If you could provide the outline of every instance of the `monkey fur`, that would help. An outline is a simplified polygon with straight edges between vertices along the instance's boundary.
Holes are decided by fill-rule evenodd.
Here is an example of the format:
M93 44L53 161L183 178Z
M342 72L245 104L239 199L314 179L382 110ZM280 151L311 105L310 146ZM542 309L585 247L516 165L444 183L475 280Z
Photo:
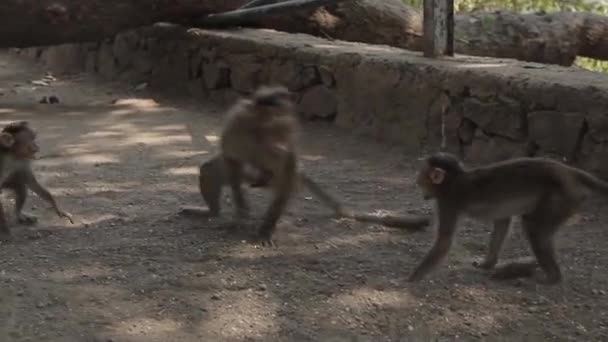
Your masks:
M33 129L29 125L27 121L18 121L10 124L4 127L0 133L0 189L8 189L14 191L15 195L15 212L18 223L33 224L37 222L37 217L23 213L22 209L26 201L28 188L34 192L43 199L51 204L58 216L66 218L73 224L72 215L59 208L54 198L48 190L37 181L31 166L32 161L39 150L36 140L36 135ZM11 235L2 204L0 202L0 240L9 240Z
M417 184L423 190L425 199L435 201L438 221L438 230L433 246L410 276L410 281L420 281L445 258L451 246L459 218L466 216L477 219L493 221L494 225L485 259L480 263L473 263L476 268L491 270L495 268L504 240L508 233L513 216L520 216L525 234L539 267L544 271L545 277L538 282L545 284L555 284L561 282L562 274L556 259L554 244L554 236L565 221L573 215L591 192L597 192L608 198L608 183L580 169L551 160L542 158L516 158L479 167L466 169L456 156L446 153L437 153L427 158L417 177ZM494 278L502 279L526 276L532 274L536 263L517 263L504 266L495 270Z
M269 246L274 245L272 237L279 219L283 214L294 191L297 183L298 153L296 149L296 133L299 129L299 125L289 91L283 87L272 87L262 86L256 90L251 97L239 100L229 111L220 138L221 155L223 159L236 208L236 212L239 217L247 217L249 213L249 206L243 192L241 185L243 181L243 169L245 165L250 165L259 170L265 170L273 175L270 185L273 193L273 198L263 217L262 222L259 226L257 235L254 241Z

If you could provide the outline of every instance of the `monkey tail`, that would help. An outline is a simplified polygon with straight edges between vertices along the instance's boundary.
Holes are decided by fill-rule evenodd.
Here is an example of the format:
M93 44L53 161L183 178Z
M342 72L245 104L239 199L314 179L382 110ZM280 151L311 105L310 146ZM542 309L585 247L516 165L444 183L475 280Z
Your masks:
M585 171L577 169L576 172L576 177L583 185L592 190L600 193L608 198L608 182L604 181L593 175Z
M299 179L303 186L307 188L310 192L335 211L338 217L351 216L342 206L339 201L330 195L326 192L315 182L309 177L302 173L299 173Z
M421 231L425 229L431 222L430 217L426 216L407 216L385 215L380 216L376 215L368 214L355 214L351 217L357 221L371 223L375 223L380 224L384 226L395 228L403 228L412 231Z

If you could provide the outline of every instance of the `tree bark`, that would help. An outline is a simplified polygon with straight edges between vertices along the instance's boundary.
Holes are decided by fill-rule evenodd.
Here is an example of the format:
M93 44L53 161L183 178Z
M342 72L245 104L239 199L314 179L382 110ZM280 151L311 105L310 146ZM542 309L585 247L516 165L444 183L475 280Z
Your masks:
M189 26L201 26L203 16L236 9L252 1L249 0L6 0L0 0L0 47L27 47L102 40L123 31L163 21ZM586 13L518 14L506 12L481 13L456 14L455 49L457 53L482 56L514 58L522 60L565 65L571 65L577 55L604 60L608 59L608 17ZM405 5L399 0L351 0L318 9L284 13L261 17L253 24L248 19L247 26L270 28L290 32L308 33L319 36L351 41L388 45L422 51L422 15L419 10ZM262 0L261 3L275 3L277 0ZM233 25L240 26L237 20Z
M516 59L535 62L571 66L577 56L589 57L601 60L608 60L608 17L585 12L565 12L530 14L523 14L501 11L490 13L486 12L464 13L455 15L455 52L461 54ZM301 15L282 17L274 16L260 22L258 26L290 32L299 32L345 40L387 45L422 51L423 43L423 16L421 10L405 5L399 0L356 0L351 2L316 10L312 15L305 17Z
M161 21L178 22L190 21L207 14L227 11L243 5L246 1L240 0L83 0L0 0L0 47L23 47L40 46L92 41L99 41L113 36L122 31L152 24Z

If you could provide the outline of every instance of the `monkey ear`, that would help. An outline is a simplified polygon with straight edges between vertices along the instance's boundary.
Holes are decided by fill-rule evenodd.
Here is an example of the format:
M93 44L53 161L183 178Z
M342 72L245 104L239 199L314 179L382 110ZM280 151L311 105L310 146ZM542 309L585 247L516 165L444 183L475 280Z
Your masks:
M0 133L0 146L5 147L3 148L8 148L12 147L14 143L14 139L12 135L8 133Z
M440 168L435 167L430 170L429 174L429 178L432 184L436 184L436 185L444 183L443 182L445 177L446 171Z

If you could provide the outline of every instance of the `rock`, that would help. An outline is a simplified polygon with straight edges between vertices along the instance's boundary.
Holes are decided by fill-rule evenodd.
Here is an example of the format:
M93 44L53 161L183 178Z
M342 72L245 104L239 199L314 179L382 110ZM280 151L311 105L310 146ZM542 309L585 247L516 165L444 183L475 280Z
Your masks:
M225 64L221 63L206 63L202 65L202 73L204 84L207 89L218 89L228 87L230 84L230 70Z
M85 66L85 52L82 44L64 44L53 46L43 49L40 59L47 67L57 73L78 72L83 71Z
M462 120L460 125L457 130L458 137L463 144L468 145L472 143L476 130L476 125L469 119L464 119Z
M464 117L469 119L485 132L499 135L516 139L524 139L524 133L523 128L524 126L524 118L520 109L516 103L504 103L496 101L490 102L483 102L475 98L466 98L462 107Z
M112 78L116 76L116 69L115 58L114 58L112 45L109 43L103 43L100 47L98 54L97 64L98 66L98 71L100 75L106 78Z
M465 160L481 163L489 163L504 160L510 158L526 155L526 143L517 143L505 138L497 137L489 137L477 130L471 145L465 148Z
M202 64L204 52L204 50L200 50L195 51L190 57L189 62L189 80L198 79L202 77Z
M316 84L320 81L319 76L315 67L311 66L304 66L300 71L295 81L290 88L296 91L301 90Z
M286 61L277 61L269 62L264 68L264 73L266 76L265 82L273 84L279 84L287 87L288 89L293 90L299 87L298 79L300 71L300 67L294 61L288 60Z
M149 83L148 82L144 82L134 87L135 92L136 91L142 91L148 88Z
M306 119L319 118L326 119L336 115L337 107L337 102L335 94L325 86L319 85L320 86L315 86L305 91L299 104L298 109Z
M320 77L321 81L321 83L327 87L331 87L335 84L335 80L333 76L333 74L329 67L321 65L317 67L318 73Z
M97 51L90 51L86 54L85 65L85 71L90 73L94 73L98 72L98 64L97 59L98 61L98 55Z
M604 108L597 110L593 110L587 115L586 119L588 126L588 136L596 142L608 142L608 117L606 117Z
M537 111L528 113L528 125L529 139L540 147L541 151L553 153L569 158L573 157L579 137L583 128L585 117L582 113L572 112Z
M262 65L257 62L254 58L247 56L233 56L229 62L231 66L230 73L230 84L234 90L246 93L252 92L259 84L260 73L262 69Z
M112 53L115 59L116 64L124 70L126 67L130 67L134 61L137 62L137 60L135 57L135 53L137 42L138 37L136 33L132 31L129 31L118 34L115 38L112 45Z

